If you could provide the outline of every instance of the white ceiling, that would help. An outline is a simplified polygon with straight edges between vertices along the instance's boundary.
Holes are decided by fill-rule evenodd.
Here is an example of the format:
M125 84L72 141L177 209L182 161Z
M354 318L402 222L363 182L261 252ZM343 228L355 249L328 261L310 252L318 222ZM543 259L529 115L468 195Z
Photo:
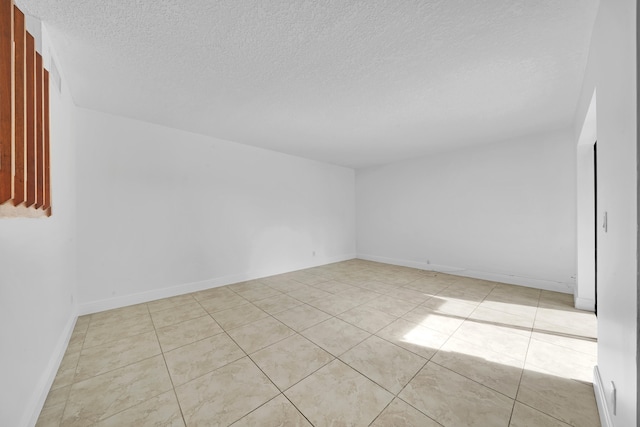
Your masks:
M81 106L314 159L356 168L394 161L448 149L496 141L571 126L579 94L598 0L134 0L19 0L22 10L43 20L49 29L75 102Z

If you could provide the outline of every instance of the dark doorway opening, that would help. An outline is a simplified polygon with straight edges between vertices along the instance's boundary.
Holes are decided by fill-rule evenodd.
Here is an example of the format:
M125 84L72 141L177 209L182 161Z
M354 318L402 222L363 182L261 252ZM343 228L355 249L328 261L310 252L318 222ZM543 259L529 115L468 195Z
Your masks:
M597 181L597 140L594 144L594 211L594 241L595 245L594 252L595 257L594 262L594 274L595 296L594 309L596 317L597 315L598 287L598 265L597 261L598 255L598 212Z

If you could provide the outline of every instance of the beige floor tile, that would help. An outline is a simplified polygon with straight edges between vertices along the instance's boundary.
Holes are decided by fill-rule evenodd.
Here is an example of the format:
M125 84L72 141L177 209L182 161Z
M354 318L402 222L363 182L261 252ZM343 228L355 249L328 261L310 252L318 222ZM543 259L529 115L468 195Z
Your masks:
M482 306L483 302L469 317L469 319L473 319L481 322L492 323L508 327L530 329L533 327L535 312L516 314L509 313L501 310L496 310Z
M180 409L174 391L171 391L163 393L115 415L96 423L94 427L119 427L128 425L131 426L152 426L175 427L185 427Z
M43 406L44 409L65 404L69 395L71 389L71 385L66 386L55 389L51 389L48 394Z
M221 297L236 294L226 286L220 287L212 288L192 293L191 295L198 301L202 301L208 299Z
M457 287L451 285L437 294L437 297L462 302L477 304L481 303L489 293L482 290L477 290L469 288Z
M388 325L397 319L396 317L385 313L372 307L364 306L359 306L338 315L337 317L347 322L371 333L375 333Z
M517 360L524 360L528 348L531 331L513 327L504 327L492 324L484 323L479 323L473 320L466 320L452 336L462 340L479 346L483 346L494 352L508 355Z
M252 302L282 294L281 292L275 289L265 285L261 285L261 287L247 290L245 291L238 292L239 295L248 300Z
M469 290L487 295L494 289L498 282L494 282L468 277L456 276L456 278L449 288L455 288L465 290Z
M71 385L55 389L50 390L44 404L38 419L36 423L36 427L58 427L61 422L64 410L71 388Z
M504 298L500 301L498 297L493 297L491 293L479 306L479 308L495 310L524 318L532 322L535 317L537 310L537 305L531 305L528 303L520 303L512 301L504 301L508 298Z
M86 332L87 329L91 320L91 315L80 315L76 320L75 326L74 327L74 331L82 332L82 331Z
M474 303L470 303L454 300L449 300L435 296L421 304L421 307L429 309L437 313L444 314L462 319L466 319L478 306Z
M480 346L451 337L431 359L435 363L436 363L512 398L516 396L522 372L524 361L511 358L507 354L493 352L484 346Z
M226 426L238 420L278 395L279 391L253 363L246 357L175 388L176 392L187 426Z
M514 401L505 396L464 377L434 363L430 361L404 389L398 397L410 404L438 422L446 426L507 426L509 421Z
M257 289L263 289L266 285L262 281L258 280L251 280L232 284L227 286L227 288L237 293L244 292Z
M89 325L89 321L85 321L83 325L79 327L77 324L72 333L68 343L66 351L72 352L76 352L81 350L84 344L88 327Z
M282 274L274 275L271 276L260 278L259 281L264 284L271 286L274 282L288 282L295 281L291 278L290 273L286 273Z
M389 295L383 295L366 303L365 305L394 316L399 317L405 314L418 306L419 302L418 301L412 302Z
M249 304L249 301L234 293L230 294L218 296L199 301L200 305L209 313L214 313L218 311L226 310L231 308L240 306L245 304Z
M372 335L367 332L341 320L336 318L331 318L301 332L301 334L336 357L340 355Z
M225 310L215 312L211 315L221 327L227 330L246 325L269 316L269 314L252 304L247 304L240 306Z
M254 304L266 312L272 315L286 310L302 304L302 302L296 299L284 294L279 295L263 299L255 302Z
M150 313L154 313L155 312L178 307L184 304L193 303L195 299L192 294L186 294L184 295L180 295L173 297L152 301L147 304Z
M436 274L433 276L428 275L423 277L423 279L427 279L431 281L431 283L445 283L448 285L450 285L455 282L458 276L457 276L450 274L438 272L432 272Z
M378 417L371 425L371 427L439 427L442 426L421 412L396 397L389 405Z
M310 327L328 319L332 316L309 305L304 304L276 314L273 316L289 327L299 332Z
M159 311L152 312L151 315L153 322L156 328L161 328L179 323L184 321L193 319L204 316L208 314L197 301L192 299L192 301L178 306Z
M435 277L422 277L403 286L404 288L413 289L418 291L432 296L436 295L443 290L447 288L451 283L443 280L439 280Z
M137 316L143 314L148 314L149 310L146 304L139 304L130 306L95 313L90 315L90 323L120 322L128 318Z
M366 302L370 301L382 295L381 293L369 290L362 288L356 287L353 289L349 290L339 293L338 295L354 299L358 301L362 304Z
M172 385L162 356L158 355L119 369L76 383L72 387L64 413L62 425L72 427L79 426L83 427L105 419L122 411L145 401L161 393L171 390Z
M390 294L397 298L403 299L410 302L415 302L422 303L431 298L432 294L414 289L403 287L404 288L399 288Z
M92 322L87 331L83 347L87 348L112 342L124 338L140 334L146 332L154 331L154 326L149 313L143 313L120 320L116 322L112 321Z
M544 332L534 329L531 338L568 348L577 351L592 355L597 355L597 340L594 338L582 337L578 337L550 331L546 331Z
M300 335L296 334L261 350L251 355L251 358L274 383L283 391L333 360L333 356Z
M491 293L492 295L499 294L507 296L521 296L531 298L536 301L536 306L538 301L540 297L541 291L540 289L523 286L509 284L503 283L496 283L496 284Z
M588 340L595 341L597 333L592 329L594 329L591 325L585 324L582 325L574 323L549 323L536 319L534 323L533 330L534 332L538 332L549 335L557 335L579 340Z
M593 377L593 368L597 363L596 353L588 354L546 342L533 339L530 342L526 360L525 369L534 370L541 368L546 372L562 377L591 383Z
M346 365L339 360L335 360L288 390L284 393L306 417L313 425L318 427L344 425L357 426L365 426L371 423L393 398L393 395Z
M556 376L550 373L531 371L525 369L518 392L517 400L525 404L573 426L588 427L595 427L600 426L598 413L596 407L594 391L592 385Z
M430 359L442 345L446 342L450 335L438 331L421 326L403 319L398 319L383 329L376 333L377 336L391 342L412 352L426 359Z
M505 403L517 396L510 425L598 426L596 405L590 381L597 351L597 323L594 314L574 309L571 295L355 259L79 317L38 422L38 426L111 425L268 425L366 425L403 426L468 425L507 425ZM295 407L278 389L277 385L287 394L296 390L301 407ZM171 375L178 389L176 398ZM392 402L393 392L401 395ZM160 354L160 344L167 361Z
M573 308L574 302L573 295L565 293L556 292L552 291L542 290L540 293L539 306L544 307L568 307Z
M330 293L310 286L299 284L300 288L287 294L290 296L300 301L305 303L309 303L319 299L328 297L334 294Z
M572 323L582 323L595 329L596 319L595 313L576 309L572 307L561 307L551 306L547 307L541 306L537 309L536 320L544 321L544 322L557 324Z
M280 395L265 404L233 424L232 427L278 426L287 427L313 427L304 417L291 403L286 397Z
M80 381L148 358L161 353L161 351L155 331L134 336L122 339L102 345L83 350L79 358L74 381Z
M336 276L336 273L331 270L328 265L322 265L324 266L319 266L310 268L305 271L307 271L318 276L326 278L332 278Z
M241 327L229 330L228 332L231 337L246 353L250 354L281 340L295 334L295 332L277 320L271 317L268 317Z
M387 274L381 274L377 276L378 280L384 283L400 286L403 286L414 281L420 277L416 275L402 275L395 272L391 272Z
M319 275L313 274L306 271L297 271L292 273L291 277L295 280L302 283L306 285L313 286L323 282L327 281L327 279Z
M594 313L590 312L566 309L552 308L545 308L539 307L537 311L534 328L541 331L549 331L584 338L597 338L597 321Z
M532 288L502 284L498 284L486 298L486 302L495 302L502 303L506 305L525 306L537 309L540 297L540 290Z
M402 316L404 319L428 328L450 335L456 331L464 321L461 317L455 316L435 312L423 306L419 306Z
M294 280L290 279L281 279L265 280L261 279L264 283L273 288L279 291L284 293L288 293L296 291L306 286Z
M81 352L77 351L78 352L66 352L62 360L55 377L53 383L51 387L52 390L72 384L74 379L78 362Z
M166 352L182 346L223 332L222 328L208 315L189 320L173 325L162 328L156 330L159 341L163 351Z
M375 336L371 336L342 355L340 359L347 364L392 393L397 394L425 364L427 360L411 352Z
M212 336L165 353L165 359L172 379L175 386L185 383L191 380L237 360L245 356L245 353L225 333Z
M348 297L341 294L335 294L328 297L312 301L309 304L325 312L335 316L360 305L362 305L362 302L356 298Z
M397 286L391 285L381 282L374 280L365 280L357 285L359 287L383 294L389 294L393 292L398 289Z
M43 408L39 415L38 419L35 426L38 427L60 427L65 407L65 403L53 406L47 408Z
M511 419L509 426L512 427L570 427L569 425L541 412L522 404L519 402L515 402Z
M345 291L354 289L354 286L346 284L347 283L340 282L333 280L325 281L312 285L316 288L332 294L336 294Z

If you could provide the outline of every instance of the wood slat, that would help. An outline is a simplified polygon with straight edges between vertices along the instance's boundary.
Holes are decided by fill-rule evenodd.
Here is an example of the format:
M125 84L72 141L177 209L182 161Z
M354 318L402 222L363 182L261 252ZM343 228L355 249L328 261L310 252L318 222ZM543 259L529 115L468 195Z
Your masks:
M44 130L43 134L44 140L44 199L43 208L48 210L51 206L51 196L50 173L50 142L49 135L50 131L49 110L49 72L44 68L43 75L43 98Z
M12 0L0 0L0 204L10 200L12 196L12 186L13 172L12 168L13 154L13 122L12 79L13 49L12 45L13 31L12 27L13 22L12 15L13 5Z
M26 67L25 54L25 20L24 15L15 5L14 7L14 106L14 162L13 201L16 206L25 200L25 188L26 132L26 105L25 101L26 91L26 86L25 71Z
M36 200L36 136L35 128L36 128L35 87L35 41L32 35L28 33L26 35L26 117L26 165L25 169L26 175L26 206L29 207L35 204Z
M43 65L42 56L36 51L36 86L36 154L37 179L36 202L35 207L40 209L43 205L44 199L44 160L43 115Z

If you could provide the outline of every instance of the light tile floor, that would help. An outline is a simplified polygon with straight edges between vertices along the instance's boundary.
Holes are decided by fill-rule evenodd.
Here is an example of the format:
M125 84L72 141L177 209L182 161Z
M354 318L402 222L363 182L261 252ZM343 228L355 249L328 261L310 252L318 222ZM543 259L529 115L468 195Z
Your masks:
M599 422L591 380L596 358L596 316L573 308L570 295L358 260L352 260L80 317L38 422L38 426L338 426L599 426Z

